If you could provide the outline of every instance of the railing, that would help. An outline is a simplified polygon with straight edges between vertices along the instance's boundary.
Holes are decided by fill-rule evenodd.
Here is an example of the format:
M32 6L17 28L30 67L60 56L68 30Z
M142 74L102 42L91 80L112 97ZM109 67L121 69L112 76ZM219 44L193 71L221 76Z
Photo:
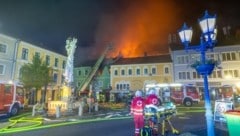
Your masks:
M56 109L59 105L60 108L61 113L62 112L66 112L68 109L68 103L63 101L49 101L48 104L48 113L49 115L56 114Z

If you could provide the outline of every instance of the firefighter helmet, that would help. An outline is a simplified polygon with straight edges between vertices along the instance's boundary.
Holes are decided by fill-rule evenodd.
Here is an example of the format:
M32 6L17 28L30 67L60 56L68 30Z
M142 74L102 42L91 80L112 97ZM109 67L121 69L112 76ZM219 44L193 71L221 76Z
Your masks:
M138 90L135 92L135 96L137 97L141 97L142 96L142 92Z

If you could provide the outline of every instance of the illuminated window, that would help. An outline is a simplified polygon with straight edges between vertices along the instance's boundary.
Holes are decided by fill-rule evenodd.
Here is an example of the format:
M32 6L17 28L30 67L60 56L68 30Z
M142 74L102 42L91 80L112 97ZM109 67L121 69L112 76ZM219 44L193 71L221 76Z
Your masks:
M224 77L227 78L235 78L239 77L239 71L237 70L224 70Z

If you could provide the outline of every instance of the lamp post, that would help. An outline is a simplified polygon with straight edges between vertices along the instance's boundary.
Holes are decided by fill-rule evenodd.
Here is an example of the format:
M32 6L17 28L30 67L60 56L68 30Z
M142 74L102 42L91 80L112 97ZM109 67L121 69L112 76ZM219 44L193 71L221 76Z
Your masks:
M189 50L194 50L201 53L200 64L197 66L195 68L198 73L199 74L203 76L204 80L205 107L206 111L205 115L207 124L207 130L208 136L214 136L215 134L214 130L213 117L211 104L209 92L208 87L208 77L212 72L215 66L215 64L209 64L206 60L206 54L205 52L210 49L211 50L213 49L216 43L216 36L217 32L216 25L216 15L212 16L209 15L207 11L205 11L205 15L200 19L199 18L199 22L202 32L202 33L200 37L200 43L197 45L188 46L192 38L192 28L186 27L188 26L184 23L183 27L181 29L178 33L180 37L181 41L184 46L186 51Z

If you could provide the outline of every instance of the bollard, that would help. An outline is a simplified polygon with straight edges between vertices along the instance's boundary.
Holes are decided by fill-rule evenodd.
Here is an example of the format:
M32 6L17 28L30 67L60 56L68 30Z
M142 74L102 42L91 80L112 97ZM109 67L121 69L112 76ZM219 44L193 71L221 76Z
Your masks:
M34 105L32 111L32 116L35 116L36 112L36 105Z
M95 106L95 111L98 111L98 102L96 102L94 106Z
M92 104L90 102L88 106L89 106L89 113L91 113Z
M81 103L80 102L78 115L81 116L82 116L83 112L83 107Z
M59 118L61 115L61 106L57 105L59 106L56 106L56 118Z

